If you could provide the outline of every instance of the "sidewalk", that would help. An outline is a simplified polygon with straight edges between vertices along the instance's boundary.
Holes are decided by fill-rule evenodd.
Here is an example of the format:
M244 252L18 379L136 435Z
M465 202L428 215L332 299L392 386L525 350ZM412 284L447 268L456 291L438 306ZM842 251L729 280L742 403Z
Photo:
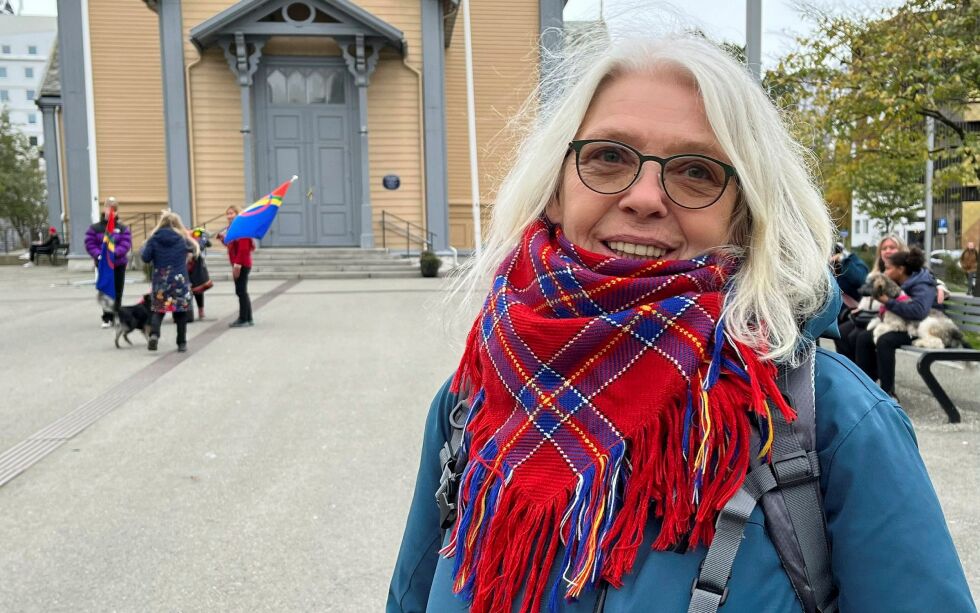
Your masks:
M112 330L101 330L92 285L71 285L92 280L60 268L0 267L0 395L0 454L82 406L114 408L0 489L0 578L0 611L381 611L413 488L423 422L432 395L456 366L464 321L449 335L441 318L442 279L252 282L256 327L231 330L226 327L238 305L230 283L218 283L207 295L207 320L189 325L189 353L176 354L174 325L166 323L159 352L149 353L140 334L131 334L135 347L114 348ZM949 426L933 400L901 387L916 426L919 444L941 499L975 594L980 594L980 521L977 511L980 484L980 414L976 405L962 406L965 423ZM126 287L124 304L133 304L147 288L137 273Z

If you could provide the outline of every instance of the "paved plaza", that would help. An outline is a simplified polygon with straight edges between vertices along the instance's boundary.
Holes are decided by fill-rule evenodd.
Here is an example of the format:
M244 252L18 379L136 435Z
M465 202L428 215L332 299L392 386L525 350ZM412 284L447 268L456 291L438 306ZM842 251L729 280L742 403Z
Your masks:
M189 325L189 353L176 354L174 324L164 324L159 352L149 353L140 333L130 335L136 345L115 349L113 330L102 330L90 275L68 272L65 268L0 266L0 478L5 467L31 464L0 488L0 611L48 612L63 611L304 611L381 612L413 487L423 421L432 395L453 370L461 348L461 325L445 325L443 279L256 281L251 284L256 327L228 329L238 310L231 282L220 282L207 295L207 319ZM944 366L943 379L951 382L965 421L952 426L913 376L910 363L899 364L899 393L915 424L919 445L937 489L975 596L980 594L980 413L980 369ZM139 272L131 272L123 304L133 304L148 288Z

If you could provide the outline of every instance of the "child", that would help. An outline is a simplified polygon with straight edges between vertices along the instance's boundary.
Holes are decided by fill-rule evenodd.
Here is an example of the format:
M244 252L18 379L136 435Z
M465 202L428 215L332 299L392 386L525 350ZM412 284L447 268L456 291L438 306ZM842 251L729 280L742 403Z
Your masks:
M247 291L248 276L252 266L252 258L251 253L254 249L254 241L250 238L241 238L226 242L224 238L224 232L217 236L227 246L229 259L232 266L232 272L235 283L235 289L239 302L239 318L228 326L234 328L254 326L250 300ZM226 217L229 227L241 210L238 206L231 206L226 209Z
M187 312L192 308L191 301L192 295L187 268L187 252L193 253L196 258L200 252L198 243L190 239L179 215L168 210L162 212L160 221L151 233L143 247L142 260L153 265L151 310L154 312L151 320L151 333L148 347L149 351L156 351L160 333L160 325L166 312L173 312L174 320L177 326L177 344L179 353L187 351L186 338Z
M213 283L210 279L205 260L205 249L211 245L208 232L203 228L196 228L190 231L190 238L197 243L200 249L199 254L196 258L190 258L188 262L188 270L191 289L198 308L198 319L203 320L205 316L204 307L204 292L212 287ZM194 322L194 316L191 308L188 312L188 323Z

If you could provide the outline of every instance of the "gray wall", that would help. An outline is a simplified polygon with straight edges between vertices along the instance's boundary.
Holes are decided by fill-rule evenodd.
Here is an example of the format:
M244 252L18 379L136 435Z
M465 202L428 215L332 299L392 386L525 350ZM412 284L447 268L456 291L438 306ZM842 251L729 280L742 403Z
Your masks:
M45 167L47 194L48 218L49 225L56 228L63 239L65 235L61 220L62 206L62 199L60 177L57 125L57 114L58 105L42 103L38 105L42 110L44 141L43 152L45 163Z
M90 176L87 110L85 91L86 77L85 70L81 3L77 0L58 0L59 75L61 84L63 111L67 191L66 196L70 213L70 256L88 257L84 248L84 235L91 222L91 205L93 197Z
M562 43L560 31L563 27L563 12L564 0L539 0L539 30L542 48L554 52L559 50ZM551 69L550 63L542 55L541 76L547 75Z
M190 182L189 141L187 128L186 87L184 76L183 33L180 0L159 0L158 6L163 87L169 207L178 213L188 226L193 223Z
M422 0L422 33L424 120L424 151L425 161L426 223L428 230L435 233L433 249L444 250L449 246L447 156L444 81L444 36L441 0Z

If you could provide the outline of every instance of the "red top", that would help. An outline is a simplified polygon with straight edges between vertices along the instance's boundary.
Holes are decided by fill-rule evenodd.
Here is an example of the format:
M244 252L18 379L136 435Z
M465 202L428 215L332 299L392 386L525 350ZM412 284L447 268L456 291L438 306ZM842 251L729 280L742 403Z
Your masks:
M230 263L233 265L238 264L244 267L252 268L252 257L251 253L254 249L254 241L250 238L241 238L232 241L226 244Z

